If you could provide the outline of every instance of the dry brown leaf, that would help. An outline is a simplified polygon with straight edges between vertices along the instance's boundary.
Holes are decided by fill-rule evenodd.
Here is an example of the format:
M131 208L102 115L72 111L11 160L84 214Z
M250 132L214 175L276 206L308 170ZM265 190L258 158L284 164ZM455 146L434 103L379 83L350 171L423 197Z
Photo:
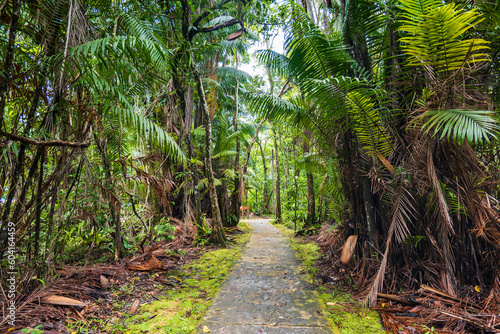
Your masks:
M350 263L349 262L354 252L358 236L356 235L352 235L350 236L349 236L342 249L341 258L341 262L344 264Z
M139 307L140 300L139 299L135 299L133 303L130 308L128 313L130 314L134 314L137 310Z
M78 300L73 299L66 297L54 295L51 295L40 298L40 302L42 303L56 305L72 306L77 307L83 307L87 306L87 304Z
M141 271L149 271L155 269L162 269L162 265L160 261L159 261L153 254L151 258L148 262L141 264L137 265L129 264L127 265L127 269Z
M101 273L100 278L100 282L101 286L103 289L107 289L109 287L110 283L108 279L103 275Z

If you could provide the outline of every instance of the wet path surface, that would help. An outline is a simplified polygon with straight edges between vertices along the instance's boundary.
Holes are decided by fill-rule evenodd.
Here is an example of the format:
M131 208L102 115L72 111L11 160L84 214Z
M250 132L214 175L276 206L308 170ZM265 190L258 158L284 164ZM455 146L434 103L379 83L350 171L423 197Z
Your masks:
M326 318L322 314L322 308L314 292L315 287L304 279L301 263L296 258L289 242L283 233L278 229L270 224L268 220L247 220L252 229L250 240L242 252L242 258L228 277L203 320L202 324L208 327L213 334L331 334Z

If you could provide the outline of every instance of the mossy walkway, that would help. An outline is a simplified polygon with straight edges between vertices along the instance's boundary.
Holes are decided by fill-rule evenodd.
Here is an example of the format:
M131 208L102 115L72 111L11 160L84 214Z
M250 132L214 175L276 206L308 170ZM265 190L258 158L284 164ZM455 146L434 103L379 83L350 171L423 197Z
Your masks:
M210 329L211 334L276 334L280 333L287 334L332 334L328 321L323 314L323 308L317 297L314 285L308 282L301 262L297 260L286 236L277 228L271 225L268 220L250 220L246 222L252 227L250 240L243 250L241 259L227 279L202 322L206 332Z

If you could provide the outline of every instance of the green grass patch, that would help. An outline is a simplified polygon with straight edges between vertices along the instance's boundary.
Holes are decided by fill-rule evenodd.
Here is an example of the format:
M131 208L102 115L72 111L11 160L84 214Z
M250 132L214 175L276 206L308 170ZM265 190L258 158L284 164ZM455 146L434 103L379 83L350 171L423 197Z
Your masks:
M183 267L177 276L183 283L178 287L167 291L162 295L158 297L159 300L147 305L142 305L137 315L122 318L121 323L110 327L108 332L115 333L156 333L185 334L194 333L199 325L202 318L211 303L213 298L234 264L240 257L241 246L248 240L250 227L244 221L238 225L239 229L245 232L244 234L236 234L233 238L234 245L230 248L213 250L206 253L199 259Z

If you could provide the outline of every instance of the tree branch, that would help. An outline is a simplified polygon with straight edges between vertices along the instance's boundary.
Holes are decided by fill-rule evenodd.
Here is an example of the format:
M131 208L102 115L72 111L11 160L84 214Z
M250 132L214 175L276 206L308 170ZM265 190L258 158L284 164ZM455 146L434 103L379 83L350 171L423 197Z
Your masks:
M240 19L233 18L227 22L212 26L203 28L198 28L194 26L192 28L189 33L189 39L192 40L194 36L195 36L199 33L205 33L214 31L229 27L234 25L240 23Z
M38 141L36 140L19 135L8 133L2 131L0 134L5 136L13 140L27 144L31 145L40 146L51 146L56 147L56 146L79 147L87 147L91 144L85 142L81 143L82 142L71 142L59 140Z
M219 9L226 4L234 0L225 0L215 5L208 9L204 12L193 22L193 26L197 28L202 20L212 13L212 11L216 9Z

